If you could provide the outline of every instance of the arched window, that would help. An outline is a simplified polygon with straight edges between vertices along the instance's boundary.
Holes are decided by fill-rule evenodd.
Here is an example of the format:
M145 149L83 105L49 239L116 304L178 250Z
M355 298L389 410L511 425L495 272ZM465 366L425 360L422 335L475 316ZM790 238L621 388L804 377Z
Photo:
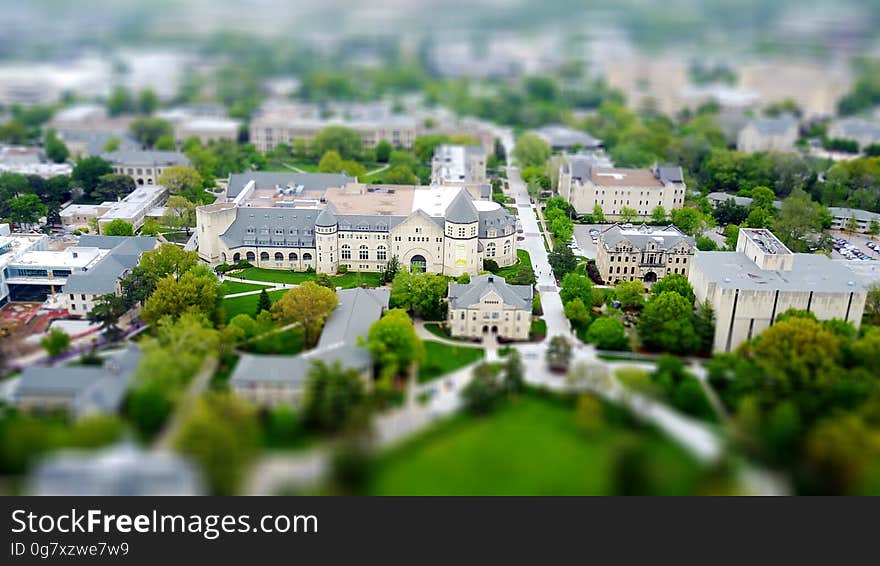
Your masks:
M260 260L263 261L268 261L269 259L269 253L267 252L261 252L260 256Z
M312 254L308 253L304 253L303 256L303 261L310 262L308 261L312 261Z
M496 253L496 247L494 242L490 242L486 247L486 257L495 257Z
M387 255L386 246L382 245L379 245L377 249L377 260L385 261L387 259Z
M233 255L233 261L236 263L240 261L241 259L241 254L237 252Z
M288 257L289 261L293 262L298 260L298 257L296 253L291 252Z
M368 246L366 245L361 245L359 248L359 259L362 260L367 260L369 259L369 255Z
M283 261L283 253L279 252L274 253L274 257L275 261Z
M510 255L511 251L511 241L507 240L504 245L504 249L503 253L505 256Z
M351 250L349 245L344 243L341 247L341 259L344 260L350 260L351 258Z
M246 254L247 261L251 262L255 260L256 258L255 253L250 251Z
M227 256L225 252L223 252L221 253L222 263L224 263L224 265L227 261Z

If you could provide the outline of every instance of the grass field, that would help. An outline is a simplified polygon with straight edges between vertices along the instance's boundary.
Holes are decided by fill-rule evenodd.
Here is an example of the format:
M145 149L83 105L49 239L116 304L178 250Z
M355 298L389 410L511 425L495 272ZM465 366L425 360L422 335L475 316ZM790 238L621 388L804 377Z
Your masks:
M225 318L227 322L237 315L242 313L254 316L256 312L259 294L255 294L226 299L220 303L224 310ZM268 292L270 299L274 301L281 297L287 290L276 290Z
M622 441L644 442L645 467L650 470L651 483L658 494L684 494L693 492L701 471L697 463L680 448L652 431L634 431L605 424L599 431L587 435L577 427L573 406L562 401L526 395L501 406L489 416L480 418L460 415L439 423L414 439L378 457L368 492L378 495L601 495L613 492L612 476L615 452Z
M426 382L440 377L479 360L485 355L481 348L454 346L432 341L424 341L426 354L424 363L419 367L418 382Z
M221 283L220 287L221 295L223 296L251 291L257 291L266 287L265 286L252 284L226 279Z
M298 272L287 270L276 270L252 267L230 276L253 280L287 284L298 284L315 279L316 273ZM352 288L364 285L371 287L381 286L380 274L376 272L352 272L330 278L336 287Z
M518 262L510 266L499 269L496 274L506 279L514 276L517 272L521 263L526 263L531 269L532 265L529 253L523 249L518 249L517 252L518 258Z

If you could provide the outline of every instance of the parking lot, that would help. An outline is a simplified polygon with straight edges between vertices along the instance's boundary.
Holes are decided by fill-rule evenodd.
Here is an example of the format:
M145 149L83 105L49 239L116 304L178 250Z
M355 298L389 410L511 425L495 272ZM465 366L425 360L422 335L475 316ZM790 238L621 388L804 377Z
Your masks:
M880 241L874 239L870 236L865 234L855 234L837 231L828 231L835 240L834 247L832 254L832 259L846 259L854 261L859 261L876 260L880 259L880 251L873 249L867 244L871 244L876 248L880 248Z
M576 254L592 259L596 259L596 244L590 236L590 230L594 229L600 232L612 226L608 224L574 224L574 236L580 251L575 250Z

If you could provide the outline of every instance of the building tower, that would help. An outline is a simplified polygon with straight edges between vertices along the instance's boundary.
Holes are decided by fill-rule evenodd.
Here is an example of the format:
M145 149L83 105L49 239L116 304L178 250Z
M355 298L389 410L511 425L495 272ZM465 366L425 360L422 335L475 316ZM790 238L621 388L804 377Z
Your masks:
M337 221L332 204L328 204L318 216L315 225L316 247L317 256L316 269L317 273L337 274L339 263L338 244Z
M466 189L462 189L452 200L446 211L444 228L445 232L444 274L452 276L458 276L464 273L475 275L482 269L482 260L478 249L479 243L478 227L479 223L479 214L469 194Z

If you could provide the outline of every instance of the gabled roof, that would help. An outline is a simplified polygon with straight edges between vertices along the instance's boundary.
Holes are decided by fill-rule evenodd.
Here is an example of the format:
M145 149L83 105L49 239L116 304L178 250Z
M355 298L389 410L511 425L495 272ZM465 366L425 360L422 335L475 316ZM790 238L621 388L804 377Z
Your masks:
M78 244L83 247L94 247L111 250L107 255L87 270L71 274L63 288L62 292L77 293L103 294L114 292L116 288L116 283L126 270L133 268L137 265L142 254L156 247L157 239L152 237L98 236L83 236Z
M782 135L790 132L791 129L797 129L798 123L797 119L788 115L784 115L776 117L762 117L752 120L748 125L752 127L761 134L768 135Z
M316 226L325 227L331 227L337 225L337 219L334 213L334 208L332 204L328 204L320 213L317 217L315 223Z
M446 221L456 224L467 224L479 221L479 215L468 192L463 188L452 200L446 211L445 217Z
M665 227L655 227L643 225L636 227L629 225L616 224L601 233L601 243L606 250L615 248L619 242L628 242L636 249L645 250L651 242L656 243L660 250L667 250L681 243L685 243L690 249L695 249L696 245L694 238L685 234L673 225Z
M248 207L235 208L236 218L220 238L230 249L243 246L254 246L315 247L314 229L316 220L321 211L314 208Z
M504 305L518 309L532 310L533 287L529 285L513 285L507 284L504 278L496 275L489 274L472 277L470 283L466 284L449 283L449 301L451 308L459 309L468 307L477 304L490 292L496 293L501 299Z

